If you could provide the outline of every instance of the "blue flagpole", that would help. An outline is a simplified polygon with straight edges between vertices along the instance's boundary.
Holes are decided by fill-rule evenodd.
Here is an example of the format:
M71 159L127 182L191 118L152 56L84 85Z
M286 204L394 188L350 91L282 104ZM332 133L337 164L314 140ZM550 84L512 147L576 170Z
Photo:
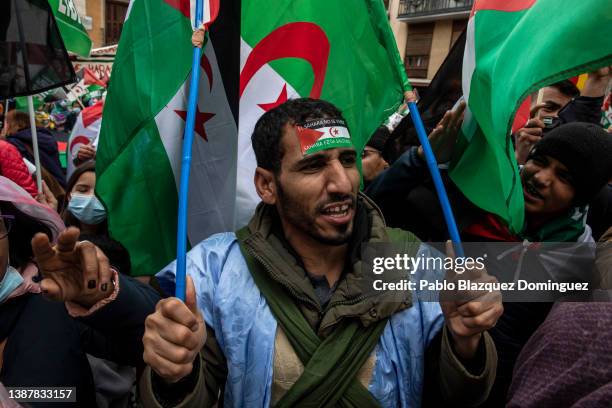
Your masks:
M176 279L175 296L185 302L186 280L186 262L187 240L187 218L188 196L190 169L194 131L195 119L198 97L198 90L200 75L200 69L201 49L194 46L192 60L191 78L189 91L188 108L182 148L181 175L180 179L178 217L177 246L177 256ZM203 9L203 0L196 0L196 27L200 27L202 23Z
M456 257L464 257L464 253L455 219L453 213L444 185L442 181L435 156L432 150L419 112L415 102L409 102L408 104L411 116L420 142L423 148L425 159L433 180L441 206L451 240L455 249Z

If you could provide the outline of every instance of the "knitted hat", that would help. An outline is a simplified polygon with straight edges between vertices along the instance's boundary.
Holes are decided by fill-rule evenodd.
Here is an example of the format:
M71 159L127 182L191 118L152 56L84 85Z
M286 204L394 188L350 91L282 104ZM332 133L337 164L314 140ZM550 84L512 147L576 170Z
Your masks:
M381 152L382 152L390 136L390 131L384 126L380 126L374 133L371 137L367 144L367 146L371 147Z
M557 127L544 136L532 149L528 159L538 156L549 156L559 161L566 166L573 179L573 185L576 192L575 205L583 205L591 201L594 197L612 177L612 135L603 130L600 126L594 124L579 122L573 122Z

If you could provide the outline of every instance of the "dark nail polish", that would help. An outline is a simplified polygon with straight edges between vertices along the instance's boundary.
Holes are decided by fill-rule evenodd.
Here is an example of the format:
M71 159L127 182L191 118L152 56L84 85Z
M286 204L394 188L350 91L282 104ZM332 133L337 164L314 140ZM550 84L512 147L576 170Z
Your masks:
M108 288L108 284L106 283L105 283L101 285L101 290L104 292L106 292Z
M94 289L96 286L96 282L95 280L91 280L89 281L88 282L88 289Z

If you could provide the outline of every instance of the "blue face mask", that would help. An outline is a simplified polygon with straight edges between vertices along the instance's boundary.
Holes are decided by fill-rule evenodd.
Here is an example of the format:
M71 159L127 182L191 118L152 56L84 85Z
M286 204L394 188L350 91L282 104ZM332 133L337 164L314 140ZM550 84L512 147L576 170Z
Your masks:
M98 225L106 219L106 212L102 204L95 195L72 194L69 202L68 209L78 220L85 224L92 225Z
M23 283L23 279L21 275L13 266L7 265L7 269L4 277L0 283L0 304L2 304L11 294L15 289Z

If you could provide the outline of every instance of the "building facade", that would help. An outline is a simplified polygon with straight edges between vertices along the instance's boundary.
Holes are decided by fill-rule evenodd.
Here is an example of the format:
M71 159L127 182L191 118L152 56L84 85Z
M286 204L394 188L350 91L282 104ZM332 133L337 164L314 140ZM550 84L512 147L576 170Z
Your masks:
M129 4L129 0L73 0L76 7L82 17L83 23L93 43L92 47L95 48L117 44L120 36L121 30Z
M408 75L413 86L420 87L426 87L445 59L450 49L467 25L468 18L474 0L389 0L389 13L390 23L403 61Z

